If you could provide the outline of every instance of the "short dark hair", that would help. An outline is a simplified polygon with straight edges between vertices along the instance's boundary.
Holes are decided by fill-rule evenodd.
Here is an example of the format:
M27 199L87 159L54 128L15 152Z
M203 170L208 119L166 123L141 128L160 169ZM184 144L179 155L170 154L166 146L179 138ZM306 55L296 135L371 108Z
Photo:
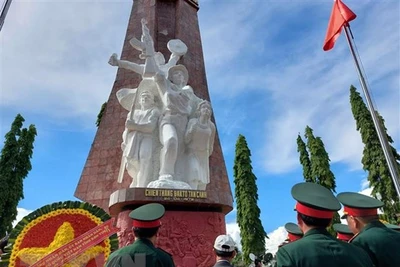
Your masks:
M135 228L134 226L133 231L136 238L150 238L156 235L158 231L159 227L149 228Z
M223 258L229 258L233 257L235 250L231 251L232 252L221 251L214 248L214 250L217 256Z
M301 213L298 213L303 221L307 226L311 226L321 228L327 228L330 224L332 220L330 217L329 219L323 218L318 218L305 215Z

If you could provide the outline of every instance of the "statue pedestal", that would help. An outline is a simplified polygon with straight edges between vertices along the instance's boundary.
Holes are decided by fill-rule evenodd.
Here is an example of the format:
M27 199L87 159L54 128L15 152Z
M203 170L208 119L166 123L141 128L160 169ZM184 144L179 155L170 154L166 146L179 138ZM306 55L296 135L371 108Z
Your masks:
M225 202L223 192L217 199L207 195L207 191L164 189L140 188L129 188L115 191L110 197L110 204L109 209L112 216L118 216L118 225L121 229L118 234L120 247L127 245L132 241L131 229L132 225L129 215L130 211L141 205L154 202L160 203L164 205L166 209L166 213L162 220L162 225L160 229L156 245L173 255L174 261L177 267L211 266L215 263L215 259L212 254L213 244L215 239L218 235L226 233L225 218L225 214L232 210L230 202L231 196L227 193Z
M178 189L191 190L191 189L190 185L184 182L179 181L165 180L155 180L157 181L153 181L148 184L147 188L160 189L169 189L173 188L174 189Z

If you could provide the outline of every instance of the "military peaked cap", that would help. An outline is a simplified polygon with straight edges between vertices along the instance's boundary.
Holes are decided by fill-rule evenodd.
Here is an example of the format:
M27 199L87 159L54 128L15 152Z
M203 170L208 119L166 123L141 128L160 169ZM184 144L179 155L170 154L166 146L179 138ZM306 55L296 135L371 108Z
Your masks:
M349 229L348 225L339 223L333 225L334 230L337 232L337 239L345 241L349 241L354 235L350 229Z
M160 219L164 216L165 212L165 209L163 205L156 203L150 203L152 204L147 204L140 207L132 211L129 215L133 220L133 227L138 228L153 228L161 226L161 221Z
M357 217L361 217L368 216L377 215L377 209L383 206L385 204L379 200L359 193L351 192L344 192L337 195L338 200L344 205L344 214L342 217L342 219L349 215Z
M313 183L305 182L297 184L292 187L291 193L293 197L297 201L295 209L301 214L316 218L329 219L333 217L335 211L338 211L341 207L339 202L330 190L320 185Z
M286 223L284 227L288 233L288 238L291 242L295 241L299 239L303 236L303 233L297 224L289 222L290 223Z

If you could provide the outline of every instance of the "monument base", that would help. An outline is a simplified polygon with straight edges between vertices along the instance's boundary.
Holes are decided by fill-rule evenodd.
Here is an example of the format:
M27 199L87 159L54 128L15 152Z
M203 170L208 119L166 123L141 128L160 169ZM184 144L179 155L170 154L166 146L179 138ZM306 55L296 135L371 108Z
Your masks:
M232 209L232 196L227 192L222 191L218 194L209 195L209 191L201 190L176 189L156 188L127 188L118 190L112 193L109 198L109 212L111 216L117 216L121 211L129 209L131 210L141 205L155 202L160 203L175 210L180 209L202 211L214 211L221 212L224 214L228 214Z
M130 188L116 191L110 196L110 213L114 216L118 216L118 221L117 226L121 229L118 233L119 243L119 247L124 247L134 242L134 236L132 230L132 219L128 216L132 210L144 204L157 202L163 204L166 209L165 216L161 219L162 225L158 234L156 246L172 254L176 267L191 267L212 266L215 262L215 258L213 252L213 244L215 239L218 235L226 233L225 216L233 207L216 203L207 197L207 191L164 189Z
M159 231L156 246L161 248L171 254L172 254L176 267L188 267L211 266L215 263L215 258L213 254L213 242L218 235L226 233L225 218L225 214L218 212L177 211L167 210L165 215L162 219L162 225ZM134 238L132 230L132 221L129 217L130 210L120 212L118 219L118 225L121 229L118 234L120 247L126 246L134 242Z

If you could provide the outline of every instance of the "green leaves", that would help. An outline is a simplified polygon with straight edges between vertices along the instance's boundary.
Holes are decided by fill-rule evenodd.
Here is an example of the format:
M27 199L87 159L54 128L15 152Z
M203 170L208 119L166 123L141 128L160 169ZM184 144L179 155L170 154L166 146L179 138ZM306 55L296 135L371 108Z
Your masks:
M330 169L330 159L328 154L325 149L324 144L321 138L314 136L312 128L306 125L305 132L305 137L307 141L307 146L299 134L297 139L298 151L300 155L300 162L303 167L303 174L305 182L311 182L319 184L327 188L333 192L335 192L336 186L335 177L333 173ZM338 213L336 212L331 224L340 223L340 217ZM335 232L331 226L328 230L332 235L335 235Z
M267 236L261 222L260 217L261 212L257 204L258 198L258 189L256 183L257 178L252 171L251 158L251 153L244 136L243 135L239 135L236 145L234 165L235 201L236 199L237 213L237 220L240 230L243 256L242 260L248 265L250 262L249 254L252 253L260 255L265 253L265 238Z
M300 163L302 164L303 168L303 175L306 182L315 182L315 180L313 178L312 173L311 164L308 151L307 150L306 146L299 133L297 140L298 149L296 150L299 152L300 156Z
M305 137L307 141L307 147L299 134L297 140L298 147L298 151L300 154L300 162L303 166L303 172L304 178L306 182L311 182L319 184L329 189L334 192L336 188L335 178L333 173L330 169L330 159L328 154L325 149L323 141L320 137L315 137L312 129L308 126L306 126L305 131Z
M22 128L23 122L26 120L19 114L18 114L12 124L9 132L5 136L4 146L1 152L0 159L0 184L2 185L0 189L0 237L4 236L12 230L12 223L15 219L17 215L17 206L19 201L24 198L23 191L23 181L24 179L32 168L30 160L33 154L33 145L37 132L35 126L31 125L27 128Z
M384 212L383 218L390 223L395 224L400 223L400 219L396 216L400 211L399 198L395 189L386 160L371 115L360 94L353 85L350 88L350 98L351 108L356 124L356 128L360 133L362 141L364 144L363 156L361 161L363 165L364 170L368 171L368 177L369 185L373 188L372 195L381 199L385 204L383 208ZM378 117L381 122L389 143L393 143L393 139L387 134L387 130L384 123L384 119L378 114ZM392 153L396 160L397 165L399 169L399 165L400 156L394 147L391 146Z
M98 115L97 116L96 125L98 128L100 124L105 111L107 106L107 102L106 102L104 103L103 103L100 110Z

